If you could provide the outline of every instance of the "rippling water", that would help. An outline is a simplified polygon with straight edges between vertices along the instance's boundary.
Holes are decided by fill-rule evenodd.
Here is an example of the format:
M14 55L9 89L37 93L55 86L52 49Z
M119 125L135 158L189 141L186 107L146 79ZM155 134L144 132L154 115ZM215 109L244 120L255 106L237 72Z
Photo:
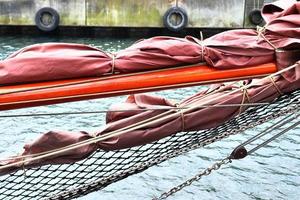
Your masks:
M299 199L300 195L300 128L298 127L273 142L253 155L228 165L195 183L174 195L169 199L250 199ZM264 128L258 127L253 130L229 138L165 162L142 173L132 176L113 184L98 192L93 193L78 199L150 199L191 177L198 172L209 166L216 161L228 155L234 147ZM5 157L20 152L25 143L35 138L40 134L49 130L94 131L104 124L104 114L92 114L91 115L20 118L0 118L1 125L0 156ZM10 37L9 37L0 37L0 58L3 59L16 50L27 45L44 42L72 42L89 44L112 52L126 47L135 41L135 39L89 38ZM126 99L122 96L120 97L62 104L2 112L0 114L7 114L28 113L82 111L106 110L112 103ZM201 87L189 88L165 91L156 93L174 99L181 99L198 91Z

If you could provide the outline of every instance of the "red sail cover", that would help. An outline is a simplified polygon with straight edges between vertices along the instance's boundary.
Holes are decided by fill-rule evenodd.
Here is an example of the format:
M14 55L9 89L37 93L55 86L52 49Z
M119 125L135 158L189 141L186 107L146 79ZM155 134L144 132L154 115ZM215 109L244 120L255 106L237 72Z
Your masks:
M229 68L256 65L270 62L275 59L274 47L282 49L291 49L300 47L300 21L299 19L300 3L295 3L291 0L284 0L280 3L272 4L265 6L262 13L268 25L259 32L251 29L239 30L234 30L221 33L202 41L192 37L181 38L167 37L155 37L138 42L127 48L117 53L113 54L107 53L99 49L85 45L75 44L53 43L38 44L26 47L13 54L6 59L0 62L0 84L11 84L29 82L35 82L51 80L74 78L92 76L100 76L107 73L116 72L120 73L141 71L160 68L199 63L203 61L207 62L211 66L224 69Z
M191 110L183 115L173 115L175 110L168 114L173 116L166 119L157 121L144 127L135 129L101 142L89 144L75 149L66 151L30 162L30 158L41 153L50 151L80 142L121 129L166 112L162 110L143 110L146 108L175 108L175 105L166 99L142 94L136 95L129 96L125 103L113 106L113 109L126 108L134 111L120 112L112 112L107 114L107 125L100 131L96 133L56 131L51 131L42 135L36 140L24 146L24 151L21 156L29 156L25 158L17 157L7 160L0 161L0 166L3 165L13 164L19 161L25 160L27 162L24 163L0 169L0 174L5 174L15 170L48 164L52 164L71 163L85 158L98 149L111 150L126 148L151 142L173 134L180 131L187 131L200 130L218 126L228 120L242 112L246 107L237 106L235 107L200 107ZM296 59L298 60L295 68L281 75L276 76L273 81L270 79L248 81L244 84L252 84L247 90L247 99L243 91L227 94L235 89L235 86L219 86L209 90L203 91L191 97L180 102L179 106L189 105L193 102L203 105L215 105L238 104L245 102L257 103L258 102L271 102L280 96L281 93L286 93L300 89L300 60L298 52L292 51L292 53L288 52L280 52L279 56L282 67L289 65ZM216 67L222 67L217 63L233 63L238 62L230 58L237 54L229 54L240 48L245 47L245 53L248 48L248 54L240 55L243 62L257 63L261 57L261 53L254 56L255 50L267 53L263 61L266 62L273 57L273 50L267 46L264 40L259 40L256 47L260 44L267 48L252 48L253 46L238 45L242 39L235 34L233 38L238 41L236 47L230 51L225 45L217 47L221 50L219 61L213 62ZM273 20L283 16L288 16L287 11L290 11L293 17L290 22L283 20L278 20L278 24L284 22L291 25L282 27L290 34L300 30L293 25L300 22L299 9L300 3L296 3L285 10L278 6L279 4L269 5L269 9L267 17ZM298 41L296 34L294 38L289 38L282 36L276 35L277 39L271 41L276 45L285 43L287 47L291 45L298 44L291 41ZM221 37L225 37L226 32L213 37L219 39L217 43L221 43ZM175 39L175 41L187 41L192 44L188 39ZM148 66L153 66L150 62L156 62L155 59L151 59ZM273 17L269 12L270 11L275 11ZM239 31L230 31L226 33L236 33ZM230 41L230 44L234 44L233 39L224 42ZM153 38L154 42L162 38ZM144 42L135 44L137 47ZM253 45L255 36L253 31L253 41ZM168 44L165 39L161 41ZM162 54L155 53L158 57ZM124 51L130 51L131 47ZM225 68L230 66L224 64ZM149 53L150 48L145 52ZM211 59L211 56L204 59ZM266 33L271 35L271 31ZM133 48L132 52L138 48ZM157 49L152 51L157 53ZM245 32L241 29L241 33ZM199 49L199 45L195 45ZM289 60L286 58L294 58Z

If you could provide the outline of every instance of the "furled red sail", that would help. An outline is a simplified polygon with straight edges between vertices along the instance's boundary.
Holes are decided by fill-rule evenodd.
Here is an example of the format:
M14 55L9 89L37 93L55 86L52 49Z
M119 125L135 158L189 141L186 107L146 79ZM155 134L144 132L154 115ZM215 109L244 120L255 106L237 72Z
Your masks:
M90 46L77 44L49 43L33 45L20 50L4 60L0 61L0 84L10 84L74 78L92 76L100 76L110 73L124 73L149 70L198 63L203 61L207 62L211 66L224 69L255 65L271 62L275 59L275 53L274 49L294 49L300 47L300 32L299 28L300 24L299 16L300 10L300 3L295 3L291 5L292 0L288 0L280 4L272 4L265 6L262 14L267 22L267 26L258 30L247 29L243 30L234 30L221 33L202 41L192 37L181 38L167 37L155 37L138 42L127 48L115 54L111 54Z

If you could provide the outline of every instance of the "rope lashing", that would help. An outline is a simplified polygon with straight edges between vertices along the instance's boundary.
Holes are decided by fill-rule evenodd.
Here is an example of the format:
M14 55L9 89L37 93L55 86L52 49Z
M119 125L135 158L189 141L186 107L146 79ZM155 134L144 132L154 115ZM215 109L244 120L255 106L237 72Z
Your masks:
M250 99L247 88L244 88L240 90L244 93L243 94L241 103L241 107L240 105L238 116L239 115L243 112L243 107L247 105L245 105L246 99L249 103L250 101ZM245 84L241 84L240 87L242 88L244 85Z
M184 132L185 131L185 127L184 114L181 109L180 111L180 115L182 123L182 127L181 131Z
M25 162L25 158L22 158L23 162L22 167L23 172L23 176L26 177L26 173Z
M184 110L181 108L179 103L176 103L175 105L178 110L176 111L180 113L181 123L181 131L184 132L185 131L185 127L184 114L182 111Z
M269 40L269 39L265 37L265 33L267 26L267 25L263 26L264 27L257 26L256 30L258 38L257 37L257 41L260 37L261 38L265 41L275 50L279 49Z
M201 52L199 53L201 54L201 58L200 62L204 62L203 61L205 62L205 58L204 58L206 46L204 43L204 39L202 31L200 31L200 41L198 38L192 37L185 37L193 41L200 46L201 50L200 48Z
M274 78L272 77L268 78L270 79L272 84L276 89L276 91L277 91L279 95L283 95L283 93L280 89L279 87L274 80Z
M203 43L204 40L202 31L200 31L200 43L199 43L201 47L201 59L202 63L204 60L204 55L205 51L204 53L205 49L204 42Z
M115 74L115 63L116 55L114 53L110 53L109 56L111 57L112 61L112 65L111 74Z

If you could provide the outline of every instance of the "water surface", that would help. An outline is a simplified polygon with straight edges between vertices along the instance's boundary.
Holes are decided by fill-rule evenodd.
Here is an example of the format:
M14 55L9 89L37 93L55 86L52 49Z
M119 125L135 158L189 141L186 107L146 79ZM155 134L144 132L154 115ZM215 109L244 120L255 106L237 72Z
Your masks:
M169 199L224 199L228 200L235 199L253 200L258 199L281 199L298 200L300 195L300 133L300 128L298 127L273 142L265 148L260 150L254 155L228 165L195 183L174 195ZM101 191L95 192L79 199L85 200L100 199L150 199L186 180L216 161L225 157L240 143L264 128L259 127L254 130L248 131L178 157L151 168L139 174L134 175L116 183L112 184ZM0 156L4 157L21 152L24 144L34 139L40 134L50 130L89 131L98 130L104 123L105 116L101 114L90 114L92 115L18 118L10 118L0 119L1 125ZM136 39L91 38L59 38L37 37L2 37L0 39L0 58L3 59L16 50L27 45L44 42L66 42L83 43L95 46L111 52L117 51L126 47L133 43ZM107 109L113 102L124 101L125 96L110 98L46 106L1 112L3 114L54 112L69 112L103 110ZM170 90L156 93L177 100L196 93L202 87L183 88L185 89Z

